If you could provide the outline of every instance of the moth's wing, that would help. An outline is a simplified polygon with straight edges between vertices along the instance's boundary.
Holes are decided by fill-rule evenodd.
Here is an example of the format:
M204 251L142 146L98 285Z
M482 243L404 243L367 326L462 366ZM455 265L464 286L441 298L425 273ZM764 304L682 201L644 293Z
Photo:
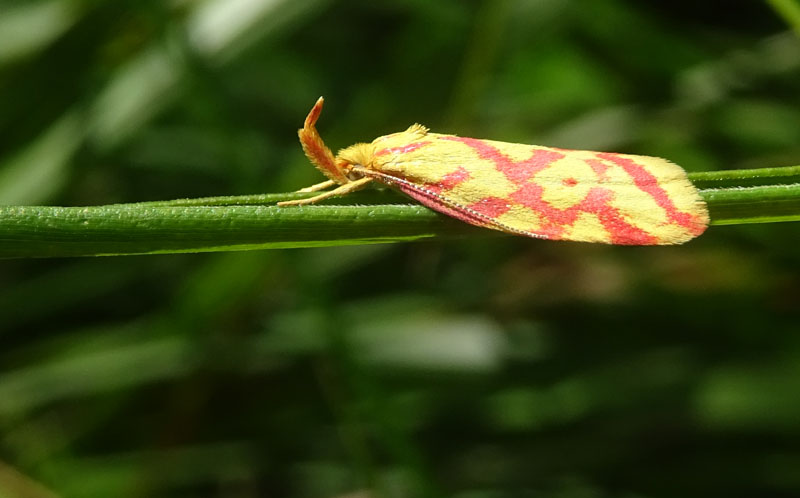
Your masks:
M707 208L681 168L663 159L652 157L568 150L481 140L446 135L428 134L422 143L407 145L398 152L384 155L375 163L376 179L391 184L428 207L475 225L540 238L634 245L672 244L682 243L702 233L708 224Z
M544 210L558 209L548 219L566 223L561 238L573 240L596 240L629 245L677 244L685 242L703 233L708 226L709 218L706 205L682 168L662 158L589 151L576 151L549 149L554 154L562 155L531 177L530 183L540 186L541 190L530 193L537 188L525 185L527 192L514 194L515 199L523 205L544 204Z

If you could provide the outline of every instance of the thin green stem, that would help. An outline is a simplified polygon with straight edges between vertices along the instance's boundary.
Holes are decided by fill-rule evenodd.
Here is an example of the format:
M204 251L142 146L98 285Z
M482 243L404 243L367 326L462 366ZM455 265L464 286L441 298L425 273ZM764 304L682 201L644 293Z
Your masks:
M437 237L482 237L502 235L498 232L475 228L415 204L385 204L401 198L387 192L372 192L336 200L337 205L318 205L299 207L276 207L275 202L314 194L272 194L206 198L88 207L13 206L0 207L0 258L87 256L222 251L255 249L309 247L405 241ZM800 165L792 167L698 173L690 175L709 206L712 225L720 225L790 221L800 221ZM362 204L366 200L378 199L381 204ZM363 202L359 205L342 205L342 202Z
M199 252L272 248L307 247L402 241L468 232L461 225L418 205L328 206L310 206L291 208L272 206L144 206L136 204L93 207L0 207L0 257L48 257Z
M784 185L800 183L800 166L783 167L717 171L689 173L689 178L698 189L709 189L716 188Z
M723 225L795 221L800 221L800 184L788 185L766 186L701 190L701 194L709 207L712 225Z

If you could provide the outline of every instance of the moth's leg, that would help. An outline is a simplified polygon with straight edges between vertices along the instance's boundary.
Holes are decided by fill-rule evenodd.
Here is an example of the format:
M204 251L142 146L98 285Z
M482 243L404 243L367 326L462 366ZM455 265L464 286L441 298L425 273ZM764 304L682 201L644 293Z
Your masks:
M277 203L278 206L298 206L312 204L331 197L342 196L361 189L371 182L372 178L365 177L360 179L346 183L333 190L325 192L311 198L294 200L290 201L285 201Z
M336 182L332 180L327 181L323 182L298 190L297 192L302 193L308 193L326 189L335 185L336 185Z

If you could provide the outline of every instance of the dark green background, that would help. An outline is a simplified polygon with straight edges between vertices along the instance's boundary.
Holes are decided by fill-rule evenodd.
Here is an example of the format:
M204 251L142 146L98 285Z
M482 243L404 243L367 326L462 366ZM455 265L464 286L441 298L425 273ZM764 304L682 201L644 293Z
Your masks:
M460 498L531 497L710 497L797 496L800 491L800 260L797 223L712 228L699 239L681 247L630 248L497 237L422 243L214 254L0 262L0 497L363 497L452 496ZM319 94L328 102L318 127L333 149L405 128L416 120L440 132L507 141L658 155L696 171L800 164L800 41L766 3L608 0L406 1L240 0L125 1L55 0L0 2L0 203L83 205L294 190L321 180L297 145L295 131Z

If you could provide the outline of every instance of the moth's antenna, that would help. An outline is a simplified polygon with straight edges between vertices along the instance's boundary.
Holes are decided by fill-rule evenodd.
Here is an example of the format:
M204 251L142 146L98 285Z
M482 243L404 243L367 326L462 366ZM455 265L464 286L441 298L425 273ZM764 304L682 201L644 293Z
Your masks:
M298 130L298 134L303 150L308 158L325 176L339 184L343 184L349 182L341 168L337 166L335 158L329 148L327 147L316 129L315 124L321 112L324 101L323 97L320 97L310 111L305 120L303 128Z

